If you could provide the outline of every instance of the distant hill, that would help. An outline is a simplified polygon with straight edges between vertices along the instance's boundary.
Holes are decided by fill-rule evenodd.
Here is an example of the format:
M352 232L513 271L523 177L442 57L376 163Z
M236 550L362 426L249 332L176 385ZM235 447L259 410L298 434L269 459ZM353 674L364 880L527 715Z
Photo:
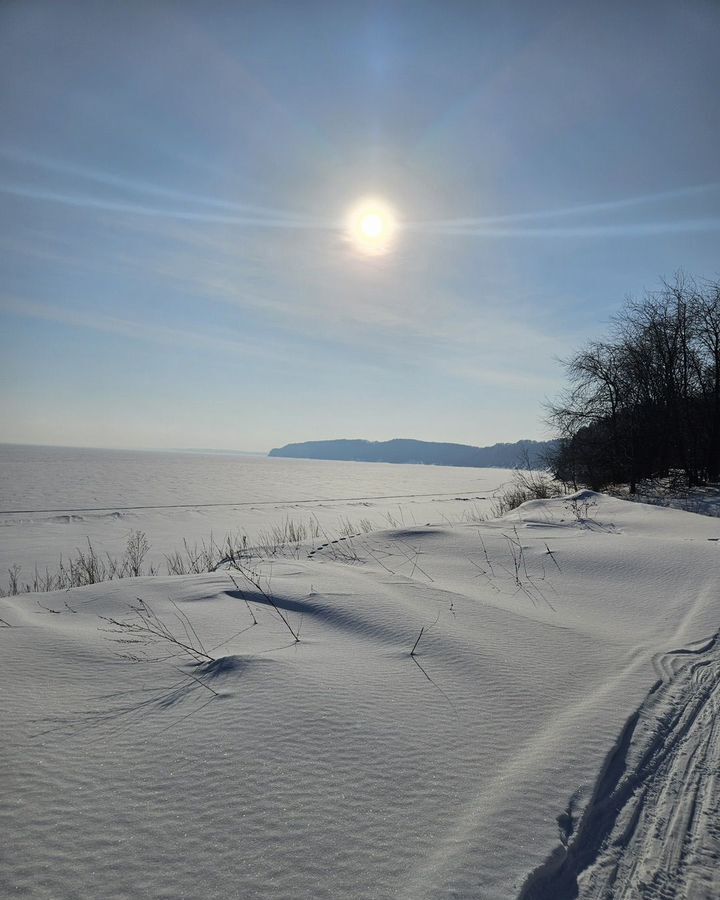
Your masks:
M487 447L477 447L463 444L432 442L408 439L397 439L381 442L376 441L339 439L288 444L271 450L268 455L274 457L395 463L427 464L466 467L489 467L510 468L524 463L527 454L531 464L542 466L542 456L555 447L556 441L541 442L530 440L523 440L513 443L500 443Z

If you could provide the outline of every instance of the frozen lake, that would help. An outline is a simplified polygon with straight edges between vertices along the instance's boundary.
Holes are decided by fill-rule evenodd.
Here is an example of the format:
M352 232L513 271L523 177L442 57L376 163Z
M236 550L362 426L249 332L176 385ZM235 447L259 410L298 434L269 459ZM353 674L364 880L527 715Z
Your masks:
M493 494L512 474L507 470L272 458L224 453L106 450L8 445L0 445L0 522L2 526L0 565L4 573L12 564L19 564L27 578L36 565L42 570L91 540L98 550L116 555L122 551L131 530L145 530L151 545L150 559L161 564L165 554L179 547L185 539L193 543L239 531L254 539L259 532L288 518L304 522L315 517L330 534L336 532L348 520L355 523L364 518L380 529L396 524L454 521L488 511Z

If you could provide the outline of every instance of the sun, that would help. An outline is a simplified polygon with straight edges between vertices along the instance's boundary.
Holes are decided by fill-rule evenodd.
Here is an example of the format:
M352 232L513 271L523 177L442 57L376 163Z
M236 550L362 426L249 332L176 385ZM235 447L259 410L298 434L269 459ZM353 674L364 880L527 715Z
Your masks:
M380 255L388 252L392 247L397 230L397 218L391 206L383 200L373 197L366 197L357 202L348 213L346 225L348 237L356 250L367 255Z

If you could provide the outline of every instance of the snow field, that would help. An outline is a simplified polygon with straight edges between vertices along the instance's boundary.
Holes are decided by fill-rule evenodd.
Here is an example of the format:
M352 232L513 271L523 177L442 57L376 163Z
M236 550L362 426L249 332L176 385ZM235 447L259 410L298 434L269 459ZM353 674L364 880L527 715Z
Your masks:
M509 898L519 895L528 877L556 850L583 833L583 813L591 810L608 755L639 707L649 726L631 733L618 784L635 777L641 737L664 713L646 705L653 684L665 684L662 710L680 710L700 675L689 667L706 657L676 652L711 638L720 623L718 521L583 493L572 499L530 502L503 519L476 525L435 524L373 533L355 541L355 558L342 557L336 544L304 557L265 564L261 584L301 639L298 644L265 596L240 576L235 586L226 572L188 577L130 579L58 593L5 598L0 602L4 695L6 782L2 821L6 842L0 894L45 898L209 897L278 898ZM142 648L122 643L103 617L127 621L139 596L179 635L182 611L216 662L194 667L183 657L132 663L120 655L139 648L161 657L165 644ZM585 848L587 865L572 876L591 897L607 860L651 879L654 862L668 842L647 825L626 845L645 862L631 867L622 846ZM681 897L712 897L713 838L708 814L692 826L694 853L684 856ZM713 717L705 711L679 737L671 758L681 782L688 734L700 745ZM563 897L551 883L526 896ZM704 775L703 798L715 791Z

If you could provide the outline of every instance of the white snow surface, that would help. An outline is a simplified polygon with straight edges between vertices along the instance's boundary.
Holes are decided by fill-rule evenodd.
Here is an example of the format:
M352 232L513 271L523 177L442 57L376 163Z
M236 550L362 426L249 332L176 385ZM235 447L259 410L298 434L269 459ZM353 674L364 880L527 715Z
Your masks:
M264 565L262 586L273 602L237 574L240 591L223 570L209 575L131 579L49 594L0 599L4 774L0 895L62 900L120 898L462 898L502 900L519 896L529 875L577 834L580 896L709 898L719 896L717 798L709 757L692 785L702 816L672 817L684 795L684 752L701 759L717 719L719 658L713 637L720 626L720 523L717 519L581 492L570 499L529 502L504 518L477 525L443 523L381 531ZM181 638L183 614L216 662L194 666L187 657L135 662L122 657L136 646L122 643L103 617L127 621L138 596ZM635 835L621 816L607 823L608 842L591 852L582 814L602 807L598 778L618 774L612 809L645 798ZM644 743L670 752L671 774L651 788ZM574 891L552 887L553 865L547 865L551 886L526 886L525 897L570 898ZM684 705L691 694L703 706L699 715ZM640 708L640 725L628 731L628 720ZM157 658L167 649L159 644L145 650ZM301 637L296 643L279 613Z
M512 470L272 458L223 454L108 450L0 445L0 587L6 587L8 568L19 564L21 581L32 583L34 570L55 572L61 557L66 561L90 541L100 555L122 556L130 532L143 530L152 546L146 561L166 572L165 555L182 549L184 540L192 547L212 539L221 544L225 535L246 534L251 543L287 519L304 526L312 522L334 537L348 521L356 525L365 518L376 528L434 521L453 521L489 510L491 497L512 478Z

